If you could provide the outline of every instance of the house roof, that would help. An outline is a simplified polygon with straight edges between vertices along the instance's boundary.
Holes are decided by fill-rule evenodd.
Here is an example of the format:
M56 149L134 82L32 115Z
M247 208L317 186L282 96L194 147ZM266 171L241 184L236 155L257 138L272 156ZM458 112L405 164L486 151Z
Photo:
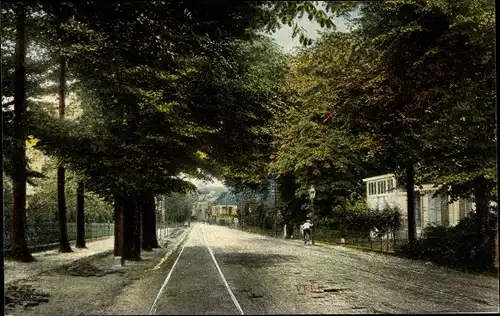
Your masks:
M215 204L218 205L236 205L238 204L237 197L229 192L225 191L227 192L224 192L216 199Z
M390 173L391 174L387 174L371 177L362 179L364 183L365 182L378 180L394 178L395 176L394 174Z
M215 200L219 197L216 195L216 191L209 191L211 192L199 194L198 197L198 202L215 202Z

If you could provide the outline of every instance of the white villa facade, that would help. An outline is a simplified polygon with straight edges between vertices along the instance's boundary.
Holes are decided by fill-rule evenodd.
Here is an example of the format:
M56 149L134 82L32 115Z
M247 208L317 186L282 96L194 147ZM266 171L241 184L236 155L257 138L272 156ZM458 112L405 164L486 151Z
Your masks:
M468 214L474 210L475 203L462 199L449 204L450 197L446 195L431 197L436 191L434 184L425 184L420 187L415 186L415 211L417 236L421 236L422 229L430 225L447 227L454 226ZM406 190L400 185L396 181L394 174L385 174L385 175L362 179L366 184L366 201L369 208L380 209L387 205L392 207L397 206L401 210L403 223L402 235L407 233L407 201Z

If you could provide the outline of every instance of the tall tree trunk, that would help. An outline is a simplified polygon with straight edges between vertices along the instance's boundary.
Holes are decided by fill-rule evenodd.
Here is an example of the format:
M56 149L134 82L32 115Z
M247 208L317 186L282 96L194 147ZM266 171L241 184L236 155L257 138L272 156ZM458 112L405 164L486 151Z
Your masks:
M149 198L145 197L140 200L140 205L142 216L142 250L147 251L152 251L151 238L151 229L150 231L152 220L150 210L150 203Z
M85 237L85 233L84 210L84 182L78 182L77 191L77 206L76 215L77 227L76 248L86 248Z
M65 196L65 169L61 163L58 168L57 178L58 188L58 213L60 236L60 252L72 252L68 239L67 226L67 210ZM59 119L64 121L65 111L65 97L66 75L66 57L61 54L60 59L60 66L59 89Z
M416 241L416 229L415 216L414 193L414 167L413 163L408 163L406 170L406 180L407 202L407 206L408 228L408 240L410 244L414 244Z
M61 164L58 168L57 176L58 196L58 215L60 238L60 247L59 252L72 252L68 239L67 227L67 223L65 195L65 180L64 182L65 175L65 170Z
M140 258L141 248L141 235L140 210L137 198L133 197L129 197L125 200L124 207L124 222L123 229L124 239L123 256L125 260L137 261L142 259Z
M124 211L123 198L119 195L115 193L114 202L114 219L115 223L114 230L114 257L123 257L124 239Z
M133 235L134 235L134 253L137 260L141 260L141 256L140 258L141 253L142 235L142 213L140 207L136 203L135 212L135 231Z
M152 195L151 197L151 206L152 222L150 226L153 233L152 232L151 247L154 248L161 248L158 242L157 235L157 227L156 208L156 204L155 199Z
M488 229L489 205L488 207L489 197L489 191L488 182L482 174L474 180L474 195L476 206L476 215L477 219L476 224L476 232L478 235L478 243L479 241L477 256L477 263L483 266L479 268L484 268L491 265L493 258L488 257L488 248L490 244L489 242Z
M25 56L26 52L25 39L25 19L26 15L24 3L18 3L16 10L16 17L17 21L16 28L16 45L15 68L14 95L14 134L15 142L13 156L13 177L12 175L13 187L12 220L12 258L17 261L28 262L35 260L28 250L27 246L25 233L26 213L26 194L27 166L25 140L26 138L25 123L26 101L25 81L26 77Z
M153 196L148 196L143 199L141 204L142 224L142 249L146 251L150 251L154 248L160 248L157 240L156 227L156 213L155 200Z

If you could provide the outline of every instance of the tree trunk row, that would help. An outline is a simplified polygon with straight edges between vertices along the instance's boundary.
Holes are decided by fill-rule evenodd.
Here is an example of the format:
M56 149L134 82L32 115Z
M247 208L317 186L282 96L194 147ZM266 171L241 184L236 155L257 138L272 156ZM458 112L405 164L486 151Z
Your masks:
M141 249L145 251L151 251L155 248L159 248L156 232L156 224L155 201L153 196L139 197L135 197L115 195L114 209L115 223L115 235L114 256L120 257L124 260L136 261L141 260Z

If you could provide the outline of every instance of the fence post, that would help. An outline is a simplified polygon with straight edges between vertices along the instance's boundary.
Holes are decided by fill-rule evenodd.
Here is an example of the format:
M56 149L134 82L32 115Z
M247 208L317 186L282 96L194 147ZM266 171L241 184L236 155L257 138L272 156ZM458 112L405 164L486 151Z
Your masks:
M395 253L396 247L396 232L394 229L392 233L393 239L393 249Z
M386 237L386 251L388 254L389 250L389 232L387 232Z

